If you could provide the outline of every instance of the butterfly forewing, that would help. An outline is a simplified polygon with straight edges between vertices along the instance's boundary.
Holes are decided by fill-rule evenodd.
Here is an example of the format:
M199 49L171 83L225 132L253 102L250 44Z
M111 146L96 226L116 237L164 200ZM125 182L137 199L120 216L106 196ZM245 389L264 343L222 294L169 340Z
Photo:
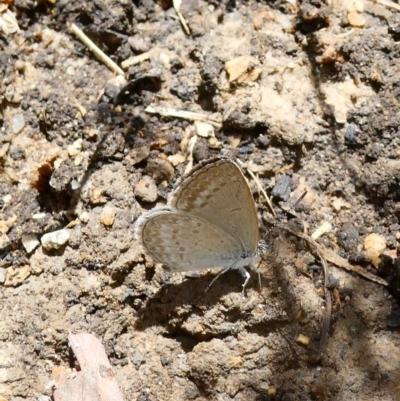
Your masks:
M207 164L201 168L192 172L187 178L183 180L173 194L169 204L178 210L185 211L212 223L236 240L243 252L256 252L259 238L258 220L254 202L249 186L239 167L232 161L228 159L221 159Z
M154 209L146 214L138 223L143 245L156 260L176 270L186 271L199 270L215 267L228 267L236 260L240 259L241 255L240 247L235 239L217 226L193 214L167 207Z

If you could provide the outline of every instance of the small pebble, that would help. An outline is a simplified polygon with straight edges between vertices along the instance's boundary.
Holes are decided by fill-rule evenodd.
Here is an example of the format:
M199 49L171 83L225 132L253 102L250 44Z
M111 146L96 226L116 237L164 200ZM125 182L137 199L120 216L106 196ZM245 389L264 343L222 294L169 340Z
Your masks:
M311 341L310 338L301 334L297 337L296 342L302 345L308 346L309 345Z
M180 164L184 163L186 161L186 157L183 155L179 153L172 155L168 157L168 161L175 167Z
M16 60L15 64L15 68L21 73L23 73L24 72L26 67L25 63L21 60Z
M214 128L211 124L205 122L197 121L195 124L197 135L198 135L205 138L211 137L215 137Z
M35 220L40 220L46 217L46 213L37 213L33 215L32 214L32 218Z
M348 23L352 26L355 27L361 28L365 26L366 22L366 18L361 14L357 12L349 12L347 16Z
M30 266L28 265L24 265L24 266L13 268L9 267L7 270L7 275L5 283L5 286L12 286L14 287L19 285L23 283L27 277L29 277L31 273Z
M290 185L290 177L285 175L281 175L283 176L278 177L276 184L273 189L271 193L271 195L279 200L287 201L290 195L291 190Z
M17 92L13 92L11 93L6 93L5 96L6 100L10 103L12 103L17 104L21 102L23 97L21 96L23 95Z
M69 65L66 69L66 74L69 75L73 75L71 76L75 75L75 69L74 67L70 65L70 67Z
M4 268L0 268L0 283L4 283L6 279L6 274L7 270Z
M0 237L0 250L4 250L10 246L11 244L11 242L9 238L6 234L1 234Z
M151 176L155 181L158 184L164 181L170 182L173 181L174 175L174 169L168 161L160 159L150 159L147 164L147 168L146 170L147 174Z
M22 114L18 114L12 118L11 125L11 129L13 134L17 134L21 132L25 125L25 122L24 117Z
M134 189L135 197L141 201L151 203L156 201L158 196L157 190L157 186L152 178L148 176L144 176L141 180L139 180Z
M83 211L79 217L79 218L81 222L86 223L89 221L89 213L87 211Z
M146 159L147 159L150 154L150 150L148 146L138 146L140 147L133 148L130 152L128 156L129 160L133 166L141 162Z
M70 237L70 234L68 230L62 229L60 230L49 233L46 234L42 236L41 241L43 248L48 249L46 250L54 249L58 249L65 245L68 241Z
M114 208L112 206L106 205L103 209L100 216L100 219L104 226L112 226L113 223L115 218L116 212Z
M35 234L24 234L26 235L22 235L22 237L21 241L27 253L29 254L40 245L40 242Z

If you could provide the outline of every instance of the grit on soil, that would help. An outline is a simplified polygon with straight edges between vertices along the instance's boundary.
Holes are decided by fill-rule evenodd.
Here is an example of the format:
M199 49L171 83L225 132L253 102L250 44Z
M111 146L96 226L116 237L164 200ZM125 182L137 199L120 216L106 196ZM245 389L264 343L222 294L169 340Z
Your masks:
M75 366L68 345L68 332L91 332L102 341L126 400L283 400L400 401L400 260L398 256L400 236L400 12L397 4L358 0L322 1L183 1L180 10L191 30L188 36L168 1L117 1L15 0L8 11L3 1L0 16L1 131L0 144L0 278L1 292L0 349L0 400L48 400L52 398L51 372L57 366ZM148 208L165 203L174 184L191 165L214 156L226 156L241 160L257 205L261 236L265 233L272 250L261 264L262 289L253 276L245 297L241 292L242 278L234 271L227 273L203 294L215 273L206 271L188 274L166 271L143 253L133 235L134 221ZM318 242L349 262L388 282L386 286L329 264L329 292L333 302L328 344L322 356L318 354L326 307L324 273L318 256L297 237L271 228L271 211L247 170L257 174L266 191L273 194L274 206L284 224L291 224L287 212L305 189L308 195L294 208L308 235L325 226ZM125 69L125 76L115 76L70 31L72 22L81 28L104 52ZM9 15L14 11L19 30Z

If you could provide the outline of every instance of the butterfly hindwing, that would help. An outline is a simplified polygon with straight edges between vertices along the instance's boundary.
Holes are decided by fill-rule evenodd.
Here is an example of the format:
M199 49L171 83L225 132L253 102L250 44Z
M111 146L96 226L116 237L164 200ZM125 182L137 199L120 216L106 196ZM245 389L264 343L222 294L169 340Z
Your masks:
M176 270L187 271L200 270L215 267L228 267L241 257L241 250L236 240L217 226L195 215L169 207L161 207L153 209L138 220L137 231L141 234L142 244L154 259Z

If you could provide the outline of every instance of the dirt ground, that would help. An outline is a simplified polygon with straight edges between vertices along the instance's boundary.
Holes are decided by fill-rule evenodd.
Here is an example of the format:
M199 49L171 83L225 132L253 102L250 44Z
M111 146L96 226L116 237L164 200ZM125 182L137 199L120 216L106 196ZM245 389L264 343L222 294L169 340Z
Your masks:
M191 32L187 34L170 2L146 0L46 1L16 0L0 9L1 134L0 139L0 400L52 400L53 393L52 370L58 366L74 367L76 363L68 345L69 332L90 332L102 340L125 400L236 400L299 400L400 401L400 221L400 8L396 3L362 0L318 1L183 1L180 10ZM258 208L260 231L272 249L261 262L262 286L260 290L253 276L245 297L241 292L242 278L234 271L227 273L203 295L215 272L178 273L165 270L142 252L133 236L134 221L147 209L165 202L175 182L194 164L214 156L226 156L241 160ZM276 227L271 229L271 212L248 170L257 175L266 191L273 196L274 207L282 224L291 224L292 215L282 212L293 207L307 235L325 227L317 241L347 262L362 267L370 279L329 264L329 295L333 302L327 347L319 354L327 305L321 261L304 241ZM125 66L125 77L115 75L72 34L70 25L75 22L116 64ZM306 188L307 196L294 207L295 201ZM196 115L175 114L186 110Z

